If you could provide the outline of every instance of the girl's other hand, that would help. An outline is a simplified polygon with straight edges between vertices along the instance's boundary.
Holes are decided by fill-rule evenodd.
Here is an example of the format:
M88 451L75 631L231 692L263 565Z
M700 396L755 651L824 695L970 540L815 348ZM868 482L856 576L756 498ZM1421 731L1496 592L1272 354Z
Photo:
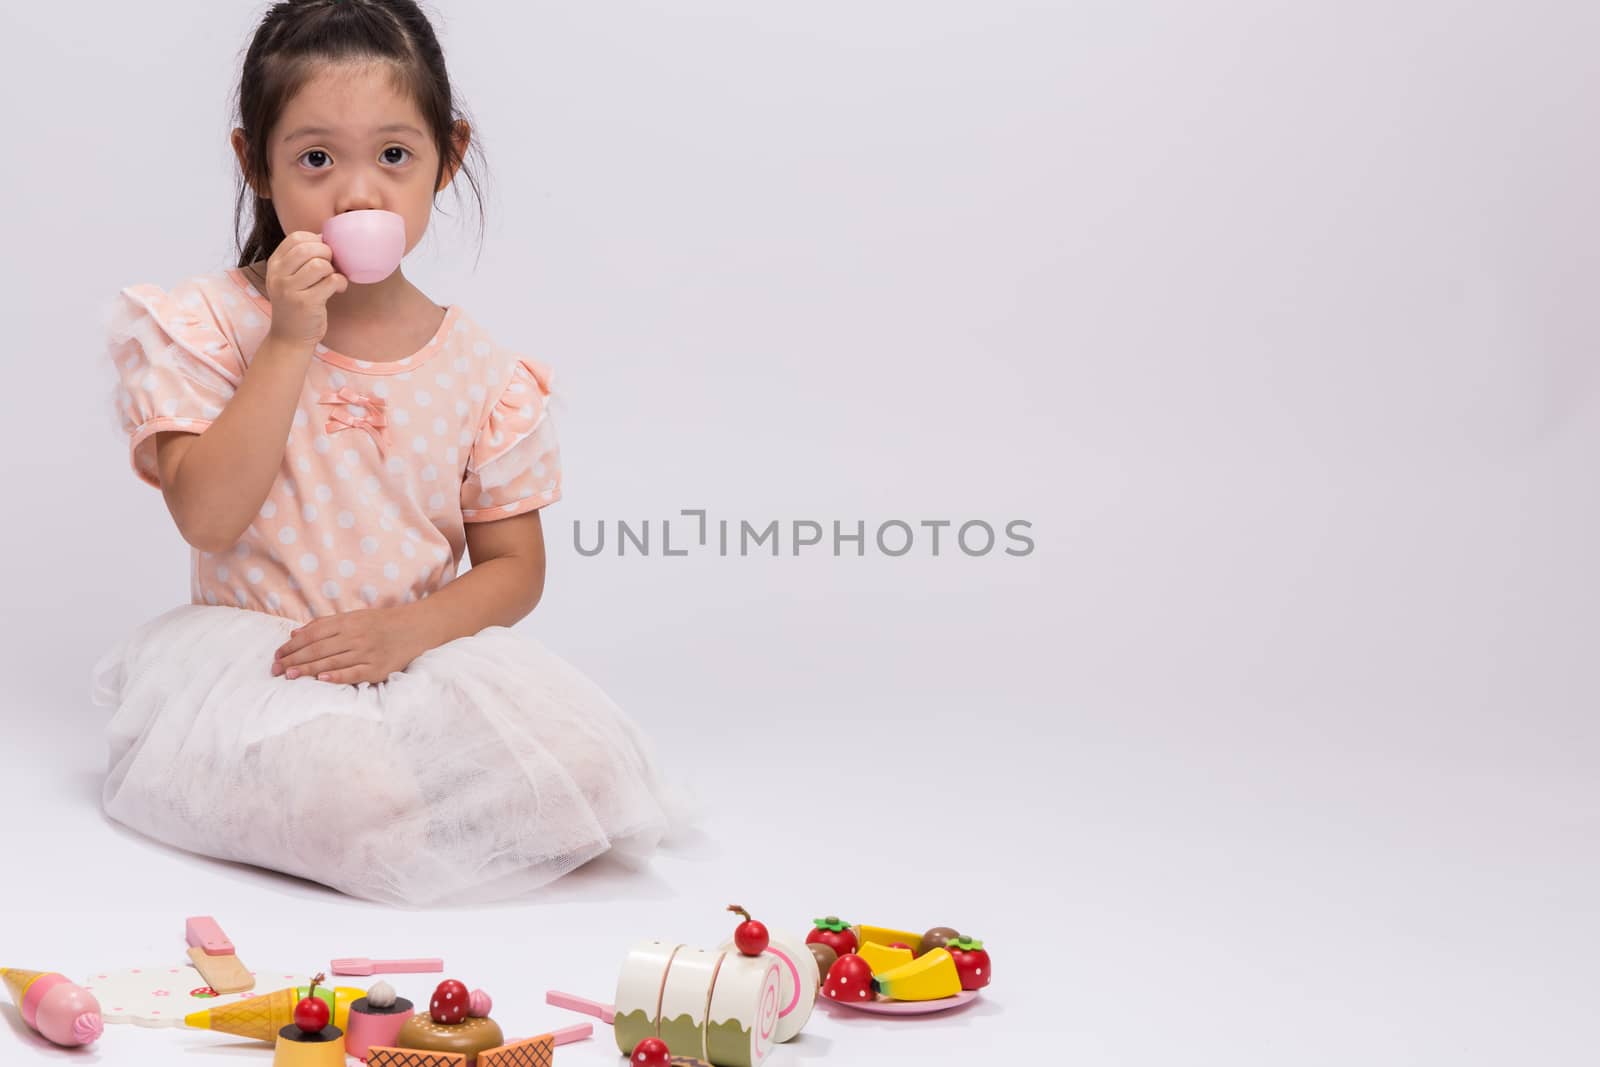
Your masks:
M335 293L344 292L348 287L348 278L334 270L332 249L320 240L320 235L302 231L296 231L287 235L267 261L266 286L272 309L270 335L288 343L310 347L321 342L328 329L327 302Z
M390 607L358 610L320 617L292 631L287 641L276 650L271 674L295 678L305 676L340 684L376 683L386 681L391 673L405 669L424 649L407 604Z

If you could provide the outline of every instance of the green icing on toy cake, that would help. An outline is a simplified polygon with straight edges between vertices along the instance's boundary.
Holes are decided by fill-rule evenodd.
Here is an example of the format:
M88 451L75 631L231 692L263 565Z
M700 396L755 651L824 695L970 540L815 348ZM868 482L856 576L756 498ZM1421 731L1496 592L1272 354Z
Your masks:
M701 1056L704 1051L704 1030L689 1014L682 1014L670 1020L662 1020L659 1035L672 1054Z
M725 1023L710 1023L707 1028L707 1045L708 1059L721 1067L752 1067L752 1043L750 1030L742 1027L737 1019L731 1019Z
M656 1036L654 1023L650 1015L642 1009L616 1014L614 1018L614 1032L620 1051L625 1055L631 1056L638 1043L648 1037Z

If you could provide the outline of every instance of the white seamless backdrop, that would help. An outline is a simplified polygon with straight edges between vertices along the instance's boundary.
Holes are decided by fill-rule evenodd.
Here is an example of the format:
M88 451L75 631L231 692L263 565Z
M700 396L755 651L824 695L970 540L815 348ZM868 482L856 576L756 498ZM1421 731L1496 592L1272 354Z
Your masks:
M1600 8L1573 0L1461 3L934 0L431 4L451 70L486 152L487 234L451 195L406 270L426 290L557 369L567 495L545 514L551 569L545 600L521 626L589 673L648 728L711 804L704 830L641 872L596 865L511 908L394 913L271 875L181 855L118 830L98 814L102 719L86 697L88 665L116 636L187 597L187 553L155 492L135 481L113 423L92 311L124 284L164 284L232 262L229 93L261 3L87 1L0 9L6 129L5 369L3 695L0 964L81 973L172 958L185 914L216 914L249 962L306 972L336 955L441 954L517 1034L573 1021L541 1002L547 987L608 999L623 950L642 937L720 944L732 899L788 930L827 912L881 925L958 925L995 949L995 987L966 1013L900 1026L821 1013L773 1064L1573 1064L1592 1060L1599 937L1596 494ZM684 508L735 524L969 522L1030 522L1027 555L904 554L579 554L572 524L682 520ZM266 1053L206 1035L112 1027L99 1063L264 1063ZM1 1007L0 1062L65 1063ZM606 1028L561 1063L621 1063Z

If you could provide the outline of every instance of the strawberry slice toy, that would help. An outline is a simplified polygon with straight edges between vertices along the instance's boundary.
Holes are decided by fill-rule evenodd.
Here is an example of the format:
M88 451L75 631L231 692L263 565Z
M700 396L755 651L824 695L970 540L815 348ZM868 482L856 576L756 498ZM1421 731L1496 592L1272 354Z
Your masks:
M430 1003L430 1015L434 1024L455 1025L462 1023L467 1018L471 1002L471 997L465 985L457 980L446 980L438 984Z
M823 996L836 1001L872 1001L875 997L871 967L865 959L853 952L840 956L830 969L823 990Z
M992 969L989 954L983 949L983 941L964 936L949 940L944 947L950 954L956 966L963 990L975 990L989 985Z
M667 1045L662 1039L651 1037L641 1041L636 1045L631 1058L634 1067L671 1067L671 1055Z
M814 928L806 937L807 944L822 943L833 949L837 955L842 956L856 951L858 947L856 935L849 925L834 915L814 920Z

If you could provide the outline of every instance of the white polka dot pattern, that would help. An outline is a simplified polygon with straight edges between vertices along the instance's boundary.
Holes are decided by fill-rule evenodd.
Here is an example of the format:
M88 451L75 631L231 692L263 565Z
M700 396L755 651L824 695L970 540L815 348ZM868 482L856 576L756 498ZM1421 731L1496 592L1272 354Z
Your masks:
M278 475L251 526L229 553L226 566L196 551L191 594L196 603L236 605L301 621L362 607L416 602L455 578L456 562L466 556L464 524L527 513L561 498L559 449L547 407L553 377L548 366L497 345L457 306L446 310L433 339L405 359L360 361L320 345L310 363ZM166 429L202 433L223 410L270 327L270 304L235 270L190 278L166 292L150 284L122 289L109 319L108 350L118 381L116 400L136 476L159 488L153 437ZM340 393L340 419L331 421L326 396Z

